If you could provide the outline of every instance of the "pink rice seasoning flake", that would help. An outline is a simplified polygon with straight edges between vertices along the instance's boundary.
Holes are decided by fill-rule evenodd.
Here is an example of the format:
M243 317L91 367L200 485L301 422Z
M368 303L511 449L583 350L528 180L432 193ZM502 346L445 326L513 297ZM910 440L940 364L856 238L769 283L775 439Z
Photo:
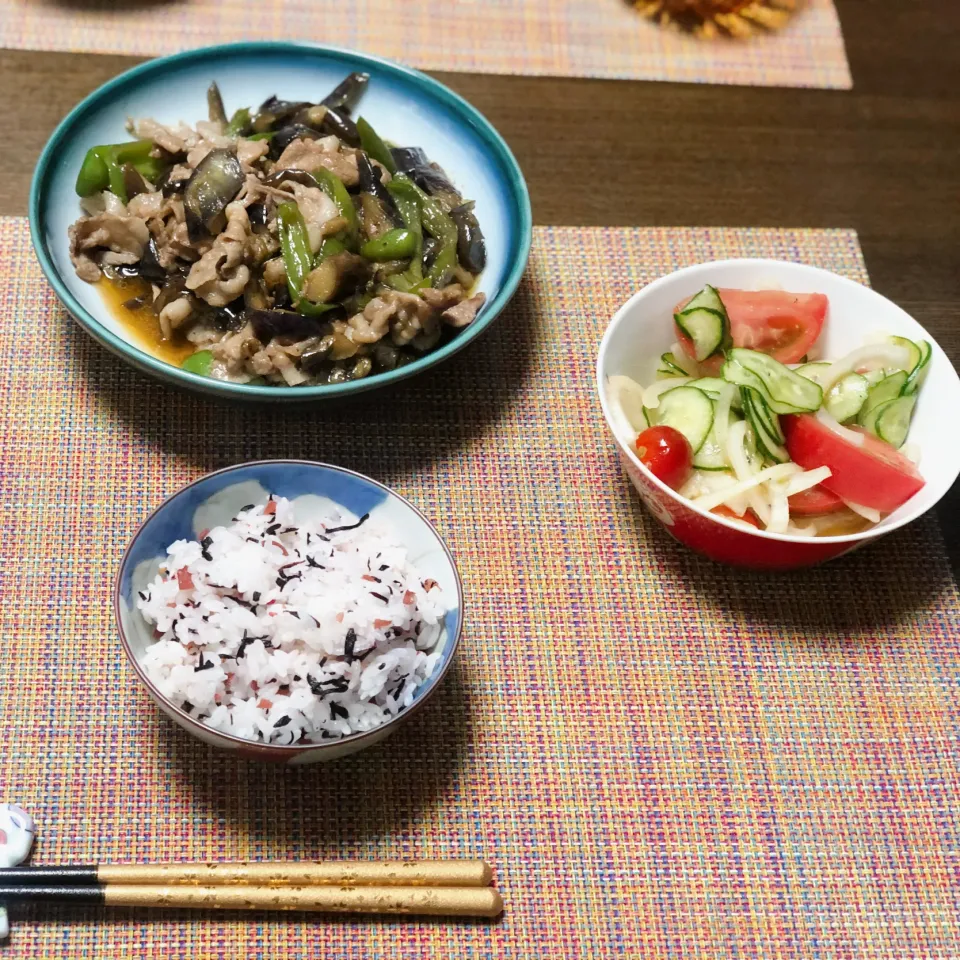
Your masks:
M147 650L143 667L162 694L192 717L219 731L252 741L285 745L324 741L375 728L411 705L418 687L430 677L440 658L437 646L448 606L436 582L414 568L393 531L369 518L334 511L321 518L297 523L291 501L271 497L265 505L244 507L229 526L214 527L199 541L180 540L170 545L166 563L152 583L139 594L138 608L158 638Z

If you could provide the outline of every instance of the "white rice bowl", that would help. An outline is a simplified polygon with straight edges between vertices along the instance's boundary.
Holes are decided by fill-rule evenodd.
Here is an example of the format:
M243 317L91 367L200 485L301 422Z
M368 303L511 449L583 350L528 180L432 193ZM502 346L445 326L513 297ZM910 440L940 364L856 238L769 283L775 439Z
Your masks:
M281 498L243 508L228 526L215 526L199 540L179 540L170 545L158 575L138 591L137 608L155 631L140 663L158 692L193 718L225 734L260 743L284 745L325 742L379 727L411 705L418 688L430 677L442 655L436 649L448 607L440 585L411 563L394 530L375 518L359 518L334 506L321 515L295 521L293 503Z

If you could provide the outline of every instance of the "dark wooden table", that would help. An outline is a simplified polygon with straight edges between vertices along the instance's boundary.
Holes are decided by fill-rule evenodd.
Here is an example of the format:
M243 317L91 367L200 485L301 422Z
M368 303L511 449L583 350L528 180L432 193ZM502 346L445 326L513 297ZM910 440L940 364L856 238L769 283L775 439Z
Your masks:
M956 364L960 364L960 6L956 0L837 0L854 81L852 92L438 73L441 80L465 96L490 118L514 149L530 187L536 224L852 227L858 231L873 285L905 308L933 333ZM137 60L118 56L0 51L0 128L6 133L0 156L0 215L25 215L30 177L39 152L57 122L83 96ZM938 508L956 574L960 570L960 484ZM960 411L944 411L945 437L953 440L951 421Z

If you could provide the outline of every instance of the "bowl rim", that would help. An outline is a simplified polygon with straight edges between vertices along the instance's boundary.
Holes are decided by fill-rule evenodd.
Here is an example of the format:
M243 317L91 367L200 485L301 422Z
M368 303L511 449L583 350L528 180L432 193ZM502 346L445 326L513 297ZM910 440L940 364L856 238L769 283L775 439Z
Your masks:
M280 751L284 756L293 757L303 753L357 743L367 738L380 735L394 724L408 719L417 712L435 691L452 665L462 637L464 621L464 593L462 579L452 552L434 524L409 500L379 481L357 471L329 463L289 458L245 462L207 473L180 488L152 509L136 529L123 553L114 579L113 598L113 614L118 633L128 660L152 697L174 712L181 723L185 722L203 737L222 739L242 749L254 749L261 753ZM448 654L438 670L429 677L421 695L407 708L371 730L355 732L336 739L303 744L270 744L246 739L220 731L201 722L184 711L161 692L143 669L128 640L121 616L121 608L123 575L135 544L153 518L187 491L213 477L264 465L290 465L305 466L340 472L375 486L410 509L425 523L440 545L453 572L459 613L457 630L447 641Z
M532 212L528 187L517 160L499 132L484 115L461 96L427 74L385 58L340 47L303 41L244 41L196 48L149 60L115 76L83 98L59 123L44 147L33 173L29 196L28 216L33 246L42 270L60 301L79 324L100 343L140 369L195 391L246 400L297 401L340 397L385 387L435 367L466 347L487 330L513 296L526 268L532 242ZM163 73L169 68L215 58L284 53L292 55L322 56L347 62L354 67L372 66L394 77L403 78L455 113L480 137L509 185L515 222L508 242L507 271L501 286L477 320L442 347L400 368L342 384L323 384L297 388L230 383L187 372L113 333L77 300L63 281L48 251L41 220L47 199L47 184L61 144L85 115L144 78Z
M677 278L708 268L716 268L739 264L749 264L767 268L777 267L799 268L828 276L833 280L864 294L879 298L907 316L917 325L935 349L946 356L939 344L926 329L900 306L873 288L812 264L761 257L735 257L690 264L655 279L634 293L617 309L604 332L598 351L596 369L596 390L606 424L618 446L651 483L677 503L715 524L758 539L799 545L822 544L854 544L867 541L894 531L914 521L934 507L960 476L960 456L957 460L955 474L934 502L925 507L915 507L903 517L878 531L876 524L858 533L837 536L805 537L792 534L773 533L728 519L701 508L656 477L630 448L625 445L618 436L611 419L604 382L607 352L614 333L635 304L660 287ZM950 370L960 389L960 377L951 363Z

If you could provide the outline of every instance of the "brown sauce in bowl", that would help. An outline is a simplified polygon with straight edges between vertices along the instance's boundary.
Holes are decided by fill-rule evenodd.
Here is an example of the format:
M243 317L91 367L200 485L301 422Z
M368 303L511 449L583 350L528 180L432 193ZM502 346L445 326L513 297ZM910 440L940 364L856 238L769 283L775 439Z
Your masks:
M150 293L150 285L144 281L136 278L120 280L103 277L97 285L106 306L136 345L162 360L175 366L181 366L184 360L193 354L196 348L184 337L175 333L173 340L163 340L159 320L149 306L132 309L125 305L128 301Z

